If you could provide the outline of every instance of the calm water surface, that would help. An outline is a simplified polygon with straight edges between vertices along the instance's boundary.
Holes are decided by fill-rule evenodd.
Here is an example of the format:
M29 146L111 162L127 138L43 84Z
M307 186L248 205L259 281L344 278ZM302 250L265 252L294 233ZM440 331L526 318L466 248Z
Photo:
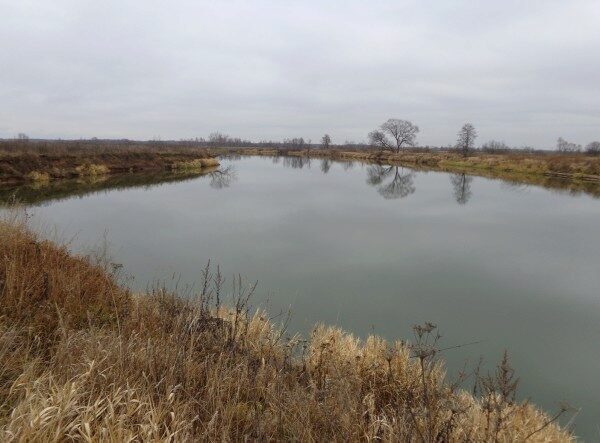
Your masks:
M60 238L72 238L72 250L84 252L107 237L113 261L122 263L134 289L145 288L155 280L178 281L180 288L199 280L199 272L209 258L220 264L225 275L237 273L260 282L254 305L264 305L273 314L292 308L291 330L306 333L317 321L337 325L362 337L373 332L389 338L410 338L412 324L428 321L438 323L446 346L481 340L479 344L448 351L445 356L453 373L468 360L474 366L481 355L492 369L506 347L521 380L520 393L551 412L562 399L583 409L576 419L576 433L590 441L600 439L600 277L600 200L587 195L575 196L537 187L518 186L484 178L316 160L248 158L222 161L224 166L231 166L235 176L198 178L150 187L124 188L35 204L30 209L36 222L56 229Z

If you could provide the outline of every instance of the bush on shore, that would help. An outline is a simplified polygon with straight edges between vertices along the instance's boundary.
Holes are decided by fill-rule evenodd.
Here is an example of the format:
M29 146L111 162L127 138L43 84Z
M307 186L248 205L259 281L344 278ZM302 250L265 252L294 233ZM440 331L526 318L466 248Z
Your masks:
M479 398L447 381L435 348L435 326L426 324L415 328L415 343L389 342L373 335L362 342L337 328L317 326L307 341L294 337L289 339L261 313L249 314L247 302L254 289L237 279L226 294L221 273L205 268L200 292L194 299L182 299L162 289L135 296L118 284L114 264L71 255L66 248L42 239L17 220L0 223L0 439L6 441L123 440L317 440L350 441L379 439L391 441L569 441L573 438L551 418L531 405L514 401L515 380L506 360L502 361L496 376L481 379Z

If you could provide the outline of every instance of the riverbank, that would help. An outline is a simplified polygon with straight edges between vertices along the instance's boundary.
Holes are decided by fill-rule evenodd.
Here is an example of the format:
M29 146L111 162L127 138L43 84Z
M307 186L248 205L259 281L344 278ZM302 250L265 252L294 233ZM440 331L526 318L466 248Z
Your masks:
M218 169L214 167L207 167L196 171L166 171L143 173L118 173L107 175L91 177L83 177L71 179L52 180L47 182L32 182L21 184L0 186L0 206L13 204L15 201L22 205L33 206L75 197L82 197L114 190L122 190L134 188L141 188L146 189L167 184L191 180L206 176L211 177Z
M427 152L409 151L398 153L364 150L349 151L313 149L309 151L244 148L226 148L218 150L211 150L211 152L220 154L233 153L238 155L289 156L307 156L315 158L329 158L333 160L351 160L411 167L457 173L462 173L534 182L557 179L584 186L587 184L600 184L600 156L595 156L540 153L532 154L516 152L499 154L475 153L465 157L458 153L450 151L433 151Z
M0 147L0 185L34 183L43 183L58 179L89 178L101 177L113 174L171 172L197 172L205 168L219 166L218 161L209 155L207 149L140 146L134 145L101 145L81 146L73 142L29 142L25 143L11 142L1 142Z
M478 398L447 381L435 343L435 328L428 324L414 330L418 337L412 345L403 342L387 343L375 335L362 342L336 328L318 326L307 341L289 338L263 314L249 314L247 302L253 291L237 279L231 291L224 288L220 274L206 269L198 297L184 300L160 288L143 295L134 295L118 283L118 266L105 258L96 260L71 255L66 248L43 239L18 218L0 224L0 425L3 440L39 441L68 439L99 440L315 440L350 441L379 439L389 441L570 441L571 435L534 406L513 401L512 374L507 363L500 365L497 376L480 379Z

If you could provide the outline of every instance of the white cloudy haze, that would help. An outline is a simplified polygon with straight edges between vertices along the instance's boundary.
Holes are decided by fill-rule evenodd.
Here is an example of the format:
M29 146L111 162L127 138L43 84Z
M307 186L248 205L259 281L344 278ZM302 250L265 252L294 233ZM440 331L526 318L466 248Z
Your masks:
M553 146L558 136L583 144L600 138L600 0L414 1L167 1L0 0L0 137L11 137L22 131L33 137L110 137L179 139L207 135L214 130L254 140L301 136L315 140L328 131L336 142L365 140L368 132L389 117L409 119L421 126L420 145L438 145L452 143L461 124L468 120L478 128L481 142L495 138L513 145Z

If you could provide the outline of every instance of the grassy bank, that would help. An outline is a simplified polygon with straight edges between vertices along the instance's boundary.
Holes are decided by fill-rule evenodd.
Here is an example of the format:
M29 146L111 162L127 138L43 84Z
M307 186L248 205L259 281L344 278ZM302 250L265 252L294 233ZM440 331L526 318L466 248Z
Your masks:
M570 441L570 434L549 417L531 405L514 401L514 375L505 360L493 376L478 378L477 397L446 380L439 355L435 328L431 325L417 326L413 343L388 343L375 335L362 342L336 328L316 326L308 341L287 337L261 313L251 315L246 306L253 289L236 280L231 290L225 290L220 273L204 270L200 295L184 300L163 290L135 296L119 284L112 263L74 256L64 248L33 234L21 220L0 223L0 438L5 441L122 440L320 440L348 441L380 439L390 441Z
M307 155L317 158L327 158L345 160L354 160L417 167L450 172L466 172L474 175L495 176L500 178L507 177L513 180L534 181L540 182L544 179L560 179L579 184L600 184L600 156L588 156L581 154L522 153L518 152L497 154L492 154L477 152L465 157L458 153L450 151L408 151L399 153L385 152L367 150L343 151L333 149L329 150L318 150L302 151L269 149L234 149L212 150L216 152L231 152L242 155L288 155L292 156Z
M148 172L163 172L167 171L182 172L198 171L203 168L217 166L219 161L209 156L207 149L163 146L127 144L96 144L72 142L36 142L2 141L0 145L0 184L45 183L55 179L76 178L95 178L113 174Z

